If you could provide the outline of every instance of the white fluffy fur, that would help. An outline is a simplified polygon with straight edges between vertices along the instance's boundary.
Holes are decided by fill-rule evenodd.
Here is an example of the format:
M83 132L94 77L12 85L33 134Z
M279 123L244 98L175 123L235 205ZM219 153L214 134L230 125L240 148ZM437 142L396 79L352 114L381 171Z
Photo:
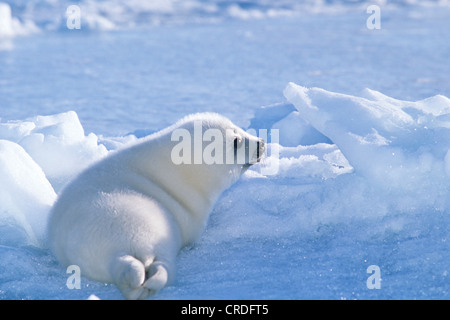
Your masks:
M203 128L219 128L225 134L225 130L232 128L237 136L243 139L255 141L257 138L246 133L222 116L207 113L188 116L167 129L146 138L141 142L113 154L84 171L63 190L52 210L49 225L49 238L52 250L61 263L65 265L79 265L82 275L95 280L116 284L127 299L141 299L157 292L173 280L175 273L175 261L178 251L184 246L196 240L203 230L212 207L222 191L236 181L247 166L236 164L187 164L175 165L171 160L171 150L178 141L171 141L171 132L177 128L184 128L192 132L194 120L202 120ZM233 147L233 143L223 144L227 146Z

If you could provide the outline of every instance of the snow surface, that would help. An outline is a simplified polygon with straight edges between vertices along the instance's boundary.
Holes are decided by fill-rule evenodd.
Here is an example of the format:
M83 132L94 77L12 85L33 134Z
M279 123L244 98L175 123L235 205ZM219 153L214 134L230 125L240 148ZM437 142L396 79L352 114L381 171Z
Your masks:
M163 291L157 298L226 298L287 298L308 297L308 290L301 285L305 264L310 273L312 262L331 267L316 276L325 277L335 286L364 278L364 266L375 263L383 270L385 291L393 290L389 279L404 268L410 273L431 272L416 260L446 253L448 213L450 209L450 100L440 95L417 102L399 101L370 90L366 92L370 99L335 93L316 88L309 89L290 83L285 90L286 99L294 105L303 121L288 120L286 127L281 125L295 110L274 123L279 131L295 132L307 123L323 134L325 142L287 147L270 141L268 156L263 164L253 166L236 186L227 191L214 209L208 228L199 243L181 252L179 278L174 285ZM0 123L1 171L2 255L6 258L11 257L34 277L51 276L63 287L65 274L48 251L37 242L37 236L42 242L48 212L56 196L48 179L56 179L58 187L82 168L137 139L132 137L103 141L92 133L85 137L75 112L47 116L40 116L21 121L8 121ZM372 249L362 250L366 246L380 246L380 252L394 240L396 249L410 242L422 245L422 237L436 242L432 248L423 247L424 255L417 255L413 246L401 254L400 261L391 255L371 254ZM356 246L357 257L350 259L355 263L350 274L344 274L345 266L332 264L336 254L350 254ZM82 291L103 298L117 298L115 290L109 286L94 285L91 290L87 283ZM253 123L274 121L273 109L287 109L281 104L260 109ZM21 297L9 286L16 281L2 281L2 293L5 298ZM45 297L72 296L69 289L50 289ZM260 167L271 166L276 162L278 171L264 176ZM446 280L447 264L441 264L438 268L441 272L432 276ZM34 251L46 259L33 267L30 260L37 260ZM5 270L1 277L13 276L2 258ZM439 293L446 297L447 283L443 281ZM349 281L356 268L361 268L361 274ZM349 298L358 298L361 293L353 291ZM115 147L109 151L104 145L109 143ZM55 159L63 159L64 165L59 166ZM317 251L312 261L307 257L312 254ZM243 247L245 252L235 256ZM29 266L23 266L24 258Z
M70 274L56 262L45 241L47 214L62 187L85 167L155 131L163 128L187 114L200 111L219 111L244 128L268 129L268 156L261 165L255 165L220 198L199 241L179 254L177 280L152 299L406 299L450 299L448 225L450 221L450 77L449 5L448 1L378 1L382 11L382 30L367 30L367 1L307 1L300 5L295 1L256 1L240 2L204 1L168 2L80 1L80 7L90 8L79 33L64 30L66 2L12 1L0 5L0 130L0 299L122 299L117 287L82 278L82 288L70 290L65 284ZM381 289L367 289L368 267L376 264L381 270ZM268 175L264 168L278 168Z

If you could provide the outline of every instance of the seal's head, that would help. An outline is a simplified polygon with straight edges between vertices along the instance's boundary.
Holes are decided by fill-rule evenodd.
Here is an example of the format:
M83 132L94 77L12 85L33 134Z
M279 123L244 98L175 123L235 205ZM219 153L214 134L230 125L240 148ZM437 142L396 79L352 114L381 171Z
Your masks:
M235 180L252 165L260 161L265 152L265 143L263 139L259 138L251 132L247 132L235 125L228 119L218 114L212 113L199 113L187 117L181 120L171 134L171 141L179 142L173 144L171 155L172 163L179 165L204 165L201 171L224 171L231 172Z

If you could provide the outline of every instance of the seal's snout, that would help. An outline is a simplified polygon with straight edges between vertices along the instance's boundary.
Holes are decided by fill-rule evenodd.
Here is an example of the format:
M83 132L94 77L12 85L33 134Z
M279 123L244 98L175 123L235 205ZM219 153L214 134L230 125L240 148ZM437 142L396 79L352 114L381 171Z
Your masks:
M243 172L248 168L253 165L260 162L264 156L265 152L265 142L264 140L260 138L252 137L251 139L247 138L245 144L245 161L243 166L244 170L241 172ZM237 161L239 161L239 158L237 158Z
M250 141L249 156L249 160L247 163L248 165L252 165L260 162L264 156L265 152L265 142L263 139L259 138L256 140Z

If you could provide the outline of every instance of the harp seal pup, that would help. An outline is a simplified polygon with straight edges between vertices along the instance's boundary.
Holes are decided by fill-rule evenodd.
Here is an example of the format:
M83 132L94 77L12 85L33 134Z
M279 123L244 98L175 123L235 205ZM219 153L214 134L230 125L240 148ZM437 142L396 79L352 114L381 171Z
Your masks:
M188 116L162 131L151 135L128 147L114 152L85 170L63 189L51 211L49 221L49 241L51 249L62 265L78 265L82 275L97 281L116 284L126 299L143 299L157 292L173 281L176 269L175 260L180 249L196 240L204 229L210 212L219 195L236 181L249 166L259 161L264 153L264 141L242 130L226 118L214 113L201 113Z

